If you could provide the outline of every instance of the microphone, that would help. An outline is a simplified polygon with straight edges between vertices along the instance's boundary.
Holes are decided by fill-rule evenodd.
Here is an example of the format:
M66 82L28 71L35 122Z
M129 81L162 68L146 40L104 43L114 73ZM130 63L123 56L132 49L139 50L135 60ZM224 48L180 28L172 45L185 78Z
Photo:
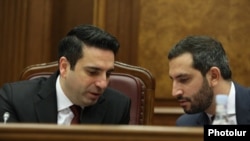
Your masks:
M9 119L10 115L9 112L5 112L3 116L4 122L4 124L6 124L8 119Z

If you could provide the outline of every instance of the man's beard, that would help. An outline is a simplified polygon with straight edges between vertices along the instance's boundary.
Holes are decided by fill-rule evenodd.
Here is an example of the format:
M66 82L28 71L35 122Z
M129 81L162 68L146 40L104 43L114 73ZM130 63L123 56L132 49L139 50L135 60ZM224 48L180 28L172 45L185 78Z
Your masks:
M213 100L213 95L214 97L212 89L209 85L207 80L204 76L202 85L200 89L197 93L194 94L192 98L186 98L190 103L191 101L191 105L190 109L184 109L185 113L189 114L193 114L201 112L204 112L211 104Z

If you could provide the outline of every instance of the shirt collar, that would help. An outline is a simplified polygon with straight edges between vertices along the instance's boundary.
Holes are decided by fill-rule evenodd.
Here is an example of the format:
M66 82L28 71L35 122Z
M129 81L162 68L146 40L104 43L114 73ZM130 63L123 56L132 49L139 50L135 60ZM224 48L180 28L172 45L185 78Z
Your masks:
M56 82L56 89L57 99L57 103L58 111L60 111L71 106L72 105L74 104L67 98L67 97L63 91L59 80L60 80L60 75L58 75Z
M235 87L233 82L231 82L231 86L228 99L227 108L227 113L230 114L235 114L235 95L236 91L235 93Z

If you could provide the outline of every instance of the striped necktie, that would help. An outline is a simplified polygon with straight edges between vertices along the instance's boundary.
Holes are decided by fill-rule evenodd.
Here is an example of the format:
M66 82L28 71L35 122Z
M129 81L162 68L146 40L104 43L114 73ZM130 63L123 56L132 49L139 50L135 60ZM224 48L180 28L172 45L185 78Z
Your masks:
M74 116L71 122L71 124L79 124L80 122L80 111L81 107L76 105L71 105L73 106L70 106L71 111L73 112Z

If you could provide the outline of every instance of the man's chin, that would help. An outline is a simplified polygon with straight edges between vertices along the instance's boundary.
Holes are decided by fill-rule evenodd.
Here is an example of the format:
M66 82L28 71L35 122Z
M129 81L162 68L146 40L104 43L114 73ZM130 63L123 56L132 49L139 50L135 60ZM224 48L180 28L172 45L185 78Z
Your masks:
M186 114L194 114L190 109L184 108L183 109Z
M87 99L89 100L85 101L85 106L91 106L97 103L98 99L93 99L95 100L91 99Z

